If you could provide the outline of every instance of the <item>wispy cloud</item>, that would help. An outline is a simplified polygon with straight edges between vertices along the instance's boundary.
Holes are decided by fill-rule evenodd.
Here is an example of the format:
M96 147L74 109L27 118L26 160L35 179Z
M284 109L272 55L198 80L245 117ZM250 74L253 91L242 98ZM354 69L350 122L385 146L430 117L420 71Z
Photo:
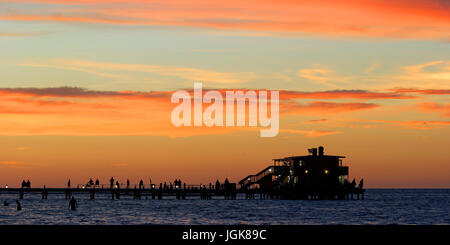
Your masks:
M372 64L363 71L363 72L367 74L368 73L370 73L377 69L380 65L379 63L374 63Z
M294 91L280 91L280 99L348 99L371 100L394 99L413 99L417 97L399 92L383 92L363 90L331 90L329 91L316 91L312 92Z
M397 87L402 86L413 86L422 89L430 88L443 89L449 89L450 79L450 61L442 60L435 61L431 61L426 63L407 66L403 67L403 71L402 74L393 76L391 78L395 83Z
M356 120L354 121L367 122L378 123L387 124L391 124L403 127L415 129L421 129L426 130L431 129L442 128L448 126L450 126L450 121L442 121L420 120L385 120L381 119L377 120L365 120L359 119L361 120Z
M390 89L398 93L415 93L427 95L450 95L450 89L422 89L404 88L398 88L396 89Z
M323 123L328 122L328 119L322 118L324 119L315 119L302 122L302 124L310 124Z
M24 163L21 161L0 161L0 165L8 165L6 166L13 165L19 165Z
M420 111L427 112L438 113L443 116L446 117L450 117L450 104L442 104L431 102L423 102L425 103L420 103L417 105Z
M380 106L380 105L369 103L344 103L328 102L315 101L304 104L293 102L286 103L280 104L280 112L287 114L320 114L337 113L350 112L358 110L364 110L376 108Z
M423 63L399 67L395 73L371 73L380 66L376 62L367 68L358 73L358 72L349 75L345 75L333 69L321 64L316 64L309 68L302 68L297 73L298 77L326 87L337 89L358 87L359 88L375 89L392 88L403 88L428 89L433 88L436 90L448 90L450 82L450 61L444 60L436 60ZM390 90L399 92L401 90Z
M72 70L86 72L96 75L109 78L120 78L123 74L123 72L139 72L152 73L164 76L178 77L190 81L198 81L227 84L230 83L239 83L246 82L255 78L255 74L251 72L221 72L205 69L185 67L138 64L125 64L102 62L81 60L55 59L53 60L34 62L26 62L19 64L23 66L40 67L46 67L58 69Z
M298 76L315 82L319 84L328 86L337 87L342 87L343 84L347 84L351 82L353 78L352 76L341 76L337 74L333 71L329 69L325 68L318 67L316 68L310 68L302 69L298 71Z
M26 8L17 7L14 11L0 13L0 20L21 21L35 21L95 23L115 25L150 25L199 27L212 29L291 33L336 36L379 37L448 40L449 26L450 19L448 15L450 6L443 2L434 1L432 5L427 0L407 1L358 0L340 1L327 0L318 2L304 0L292 1L288 0L250 1L243 2L234 0L226 1L213 1L199 0L187 2L179 0L167 2L157 0L139 1L135 0L131 1L120 0L110 1L88 0L79 1L21 0L22 3L43 4L37 11L30 11ZM48 3L58 6L53 6L45 8Z
M84 97L88 98L103 97L115 97L138 98L159 98L164 97L169 98L172 91L157 91L153 92L131 91L114 91L90 90L85 88L64 86L65 87L60 87L38 88L34 87L12 88L0 88L0 94L9 95L22 95L36 97L34 96L45 97Z
M30 147L22 146L18 146L20 147L16 147L15 150L20 151L24 151L30 149Z
M28 32L30 33L24 32L0 32L0 37L30 37L39 36L43 34L44 33L36 33Z
M288 129L280 129L280 133L300 134L312 138L317 137L331 135L340 134L342 133L338 131L320 130L306 130Z

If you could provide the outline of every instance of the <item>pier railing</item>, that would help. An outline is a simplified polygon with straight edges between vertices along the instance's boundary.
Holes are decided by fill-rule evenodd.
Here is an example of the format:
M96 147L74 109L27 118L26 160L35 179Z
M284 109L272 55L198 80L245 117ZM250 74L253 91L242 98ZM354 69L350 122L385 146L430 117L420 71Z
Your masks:
M126 190L127 189L131 190L136 189L154 189L159 190L160 188L159 182L158 184L142 184L144 185L132 184L128 185L123 183L119 183L119 186L107 184L92 185L88 184L79 184L71 185L71 187L67 187L65 188L87 189L97 189L101 190L118 189L122 189ZM160 187L165 190L174 189L172 190L181 189L188 189L197 190L201 189L205 187L207 189L216 189L216 185L211 183L212 184L188 184L184 185L184 183L180 186L172 185L172 189L169 182L169 184L164 185ZM222 185L218 187L220 188L224 187Z
M284 172L288 167L286 166L277 166L271 165L273 166L269 166L261 171L255 175L250 175L245 178L238 183L241 184L241 187L245 187L255 183L257 183L262 179L267 176L271 176L280 174Z

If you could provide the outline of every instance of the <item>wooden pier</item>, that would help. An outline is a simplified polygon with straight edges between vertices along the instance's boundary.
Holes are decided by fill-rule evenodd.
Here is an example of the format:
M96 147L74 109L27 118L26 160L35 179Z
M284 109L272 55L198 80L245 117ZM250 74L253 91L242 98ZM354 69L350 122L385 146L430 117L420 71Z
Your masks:
M349 167L343 165L342 160L346 156L324 155L324 146L307 150L311 155L295 156L273 159L273 163L256 174L247 176L237 183L230 183L227 178L222 184L217 180L215 184L203 185L189 185L176 179L173 183L159 183L159 185L152 184L145 186L143 180L133 188L128 179L126 184L119 183L112 177L108 185L100 185L98 179L94 182L91 178L87 184L71 185L76 187L72 188L69 180L66 188L30 188L30 182L22 181L22 188L0 188L0 194L5 192L18 194L19 199L23 199L26 193L38 192L42 194L42 198L46 199L50 193L63 193L68 200L74 193L89 193L90 199L94 199L97 193L111 194L111 199L119 199L124 195L129 195L138 200L144 197L154 199L163 199L163 197L172 196L182 200L194 196L206 200L219 197L234 200L239 193L244 194L245 199L275 199L328 200L341 200L364 199L365 191L363 187L364 183L362 178L357 186L356 179L349 181Z
M95 199L96 194L110 195L111 199L115 199L119 200L122 196L133 196L133 199L140 200L143 196L146 199L163 199L167 197L175 197L176 199L183 200L187 198L197 198L205 200L216 199L235 200L239 194L246 199L286 199L283 192L274 191L270 192L264 191L258 188L248 189L250 188L234 188L226 190L224 189L215 189L213 185L212 188L195 188L197 187L174 189L144 188L138 189L132 188L128 189L106 188L23 188L0 188L0 196L3 194L16 194L18 200L23 199L30 194L41 194L42 199L47 199L49 195L58 195L65 196L66 199L70 199L72 195L83 194L89 194L89 199ZM327 198L330 199L337 199L355 200L364 199L365 190L356 188L354 190L343 193L343 198ZM316 195L313 194L301 199L317 200L321 199L318 194Z
M216 188L212 185L207 187L201 185L197 186L188 186L185 188L145 188L105 188L101 186L96 187L56 188L0 188L0 195L5 194L17 194L17 199L22 199L26 198L27 194L41 194L43 199L47 199L49 195L64 195L66 199L70 199L72 195L79 194L89 194L90 199L95 199L96 194L107 194L111 195L111 199L119 199L123 196L133 196L133 199L139 200L143 197L154 199L162 199L165 197L174 197L181 200L186 199L186 197L195 197L207 200L213 197L221 197L225 199L235 200L240 190L235 188L235 185L231 184L229 188Z

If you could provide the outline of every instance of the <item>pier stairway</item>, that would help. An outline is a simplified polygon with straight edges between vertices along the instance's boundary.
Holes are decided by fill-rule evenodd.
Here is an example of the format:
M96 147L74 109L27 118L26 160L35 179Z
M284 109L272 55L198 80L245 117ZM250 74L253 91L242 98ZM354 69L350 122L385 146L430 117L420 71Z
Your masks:
M275 166L271 165L261 171L255 175L249 175L241 180L239 183L241 185L241 189L245 189L254 184L259 184L268 179L272 180L272 176L283 174L288 170L288 166Z

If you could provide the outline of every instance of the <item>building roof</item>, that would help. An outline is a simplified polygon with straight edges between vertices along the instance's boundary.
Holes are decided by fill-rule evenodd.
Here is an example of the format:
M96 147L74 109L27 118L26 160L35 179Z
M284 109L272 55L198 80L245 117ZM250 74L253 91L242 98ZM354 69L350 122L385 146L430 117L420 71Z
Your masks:
M306 155L302 156L292 156L283 158L273 159L271 160L278 161L284 160L301 159L305 159L314 157L318 157L333 158L345 158L345 156L341 156L327 155L319 156L309 155Z

